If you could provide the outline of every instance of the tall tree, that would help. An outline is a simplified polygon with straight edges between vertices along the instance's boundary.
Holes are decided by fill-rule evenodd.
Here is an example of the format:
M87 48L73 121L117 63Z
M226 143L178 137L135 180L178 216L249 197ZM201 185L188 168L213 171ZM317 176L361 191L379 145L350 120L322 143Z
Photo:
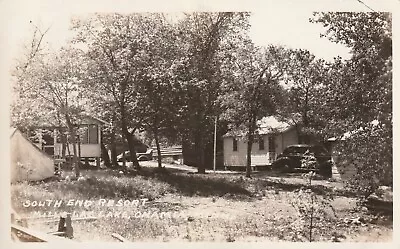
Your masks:
M161 14L153 14L151 17L152 27L151 34L154 44L146 51L148 58L145 62L146 73L138 77L138 97L137 115L143 116L142 127L147 133L151 135L155 142L157 150L158 167L162 168L160 139L164 136L174 132L176 125L180 121L176 119L175 114L179 108L179 103L175 100L180 96L177 96L177 86L179 83L177 80L178 70L183 63L184 55L179 42L175 41L175 37L178 35L178 31L173 24L168 23Z
M369 13L315 13L312 22L322 23L327 31L322 35L334 42L343 44L351 48L352 57L348 60L344 61L338 58L332 63L329 71L331 81L326 96L327 100L326 113L330 116L326 118L328 126L335 136L339 136L346 132L358 131L348 138L341 151L343 155L356 165L358 173L354 180L354 186L367 192L372 191L380 184L392 185L392 126L392 21L390 13L382 13L373 12Z
M23 87L23 83L29 76L30 65L37 63L40 63L41 59L48 51L46 46L44 46L44 40L49 28L44 31L33 23L32 37L29 42L25 45L24 53L21 59L16 62L15 68L12 72L14 79L12 83L11 100L12 98L11 107L11 124L18 127L23 130L29 126L37 122L42 113L40 109L41 108L33 109L39 105L34 105L30 108L27 108L26 103L27 100L21 90ZM21 102L21 98L24 98L25 102Z
M222 12L218 13L199 13L187 14L180 22L180 33L179 38L187 56L183 67L178 79L181 84L179 91L182 97L180 100L181 109L179 114L182 119L181 132L183 137L184 153L187 147L191 147L196 153L196 163L199 173L204 173L206 160L205 149L212 140L213 126L213 121L218 113L217 99L220 91L221 84L225 75L221 72L221 68L228 58L226 55L227 49L232 42L236 41L236 37L242 35L244 31L248 29L248 13L241 13Z
M80 67L80 59L82 55L80 51L72 48L63 48L55 54L36 56L25 66L23 74L18 76L15 90L18 94L17 106L14 106L13 115L18 114L20 119L15 121L17 123L27 119L31 126L42 126L45 121L50 125L57 126L61 125L67 127L71 144L73 149L72 161L76 177L80 175L77 144L77 131L80 121L83 108L85 104L80 89L82 82L79 76L81 74Z
M282 87L279 83L283 78L288 63L290 52L281 47L270 46L264 49L256 47L250 42L246 42L245 46L242 46L234 55L235 67L233 71L233 79L225 84L225 94L221 98L222 105L225 110L225 118L229 119L234 122L237 128L241 127L245 130L244 134L247 138L247 150L246 173L247 178L251 176L251 152L257 130L257 121L267 115L274 114L277 108L278 97L281 93Z
M110 14L102 15L98 14L86 19L75 20L73 28L77 33L75 43L84 43L87 47L87 66L89 74L87 78L91 81L90 89L100 94L110 96L116 109L117 119L123 135L127 141L129 146L131 160L135 168L139 170L139 164L136 157L135 142L134 133L140 128L145 117L146 110L138 108L141 100L138 89L140 84L147 76L151 77L152 70L151 63L147 62L153 60L149 52L155 47L159 46L159 40L155 39L157 32L152 18L153 14L131 14L127 15L115 14Z
M315 56L308 51L303 49L291 50L290 61L290 66L286 69L287 76L286 80L289 88L288 93L288 98L285 104L284 102L285 110L284 112L287 119L292 119L296 116L301 116L299 121L302 129L298 129L299 135L299 141L302 143L307 143L311 142L310 139L320 133L319 130L323 125L318 114L321 103L325 95L324 90L326 86L327 79L327 71L326 62L321 59L316 59Z

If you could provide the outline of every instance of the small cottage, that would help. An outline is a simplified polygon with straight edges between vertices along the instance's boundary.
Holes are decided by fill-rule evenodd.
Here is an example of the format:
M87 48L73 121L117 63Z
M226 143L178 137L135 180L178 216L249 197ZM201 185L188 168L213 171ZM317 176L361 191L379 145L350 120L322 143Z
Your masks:
M107 124L105 121L91 116L84 118L79 126L77 144L77 153L79 158L87 160L88 159L95 159L98 166L100 165L101 151L101 131L103 125ZM37 147L44 151L55 158L60 158L62 155L69 156L73 155L73 147L72 143L68 142L68 137L63 139L62 133L63 134L68 131L66 127L44 126L32 131L36 134L31 138Z
M276 159L276 158L287 146L298 143L298 132L295 125L280 121L274 116L268 116L259 121L258 137L253 142L251 156L251 163L253 167L266 166L271 165ZM237 167L242 167L246 165L247 157L247 142L244 136L236 135L233 133L227 133L223 139L223 145L224 165L226 169Z

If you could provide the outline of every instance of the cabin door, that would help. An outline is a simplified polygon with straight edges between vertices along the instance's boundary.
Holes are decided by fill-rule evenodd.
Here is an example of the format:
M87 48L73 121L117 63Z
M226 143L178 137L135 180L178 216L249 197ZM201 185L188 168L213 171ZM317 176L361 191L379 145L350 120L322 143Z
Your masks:
M272 164L276 159L276 141L275 136L271 136L269 137L268 138L268 150L269 160L269 164Z

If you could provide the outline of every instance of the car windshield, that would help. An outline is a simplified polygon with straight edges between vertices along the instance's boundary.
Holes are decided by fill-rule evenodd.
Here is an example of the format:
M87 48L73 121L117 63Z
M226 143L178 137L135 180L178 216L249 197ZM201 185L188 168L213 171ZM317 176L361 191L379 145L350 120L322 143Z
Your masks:
M285 154L303 154L308 150L311 148L309 147L287 147L284 151Z
M316 146L312 148L312 151L317 155L327 155L328 153L323 147L319 146Z
M285 154L303 154L308 150L316 155L325 155L329 153L322 147L320 146L309 146L299 147L293 146L291 147L287 147L284 151Z

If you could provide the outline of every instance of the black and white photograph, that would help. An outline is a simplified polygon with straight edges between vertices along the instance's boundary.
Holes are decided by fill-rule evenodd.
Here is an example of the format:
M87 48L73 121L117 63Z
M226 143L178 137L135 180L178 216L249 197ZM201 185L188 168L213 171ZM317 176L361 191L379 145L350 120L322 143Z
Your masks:
M2 93L9 98L5 103L8 113L3 116L4 140L10 148L5 153L7 170L2 173L10 193L1 197L9 201L9 207L2 207L10 221L7 232L11 245L20 242L54 242L64 246L90 242L140 243L145 242L169 243L216 242L232 245L243 242L314 242L339 243L394 242L393 195L393 56L394 8L400 7L400 1L347 0L339 1L273 1L241 3L235 1L217 5L200 1L154 2L150 8L135 1L9 1L0 1L2 17L0 54L9 84Z

